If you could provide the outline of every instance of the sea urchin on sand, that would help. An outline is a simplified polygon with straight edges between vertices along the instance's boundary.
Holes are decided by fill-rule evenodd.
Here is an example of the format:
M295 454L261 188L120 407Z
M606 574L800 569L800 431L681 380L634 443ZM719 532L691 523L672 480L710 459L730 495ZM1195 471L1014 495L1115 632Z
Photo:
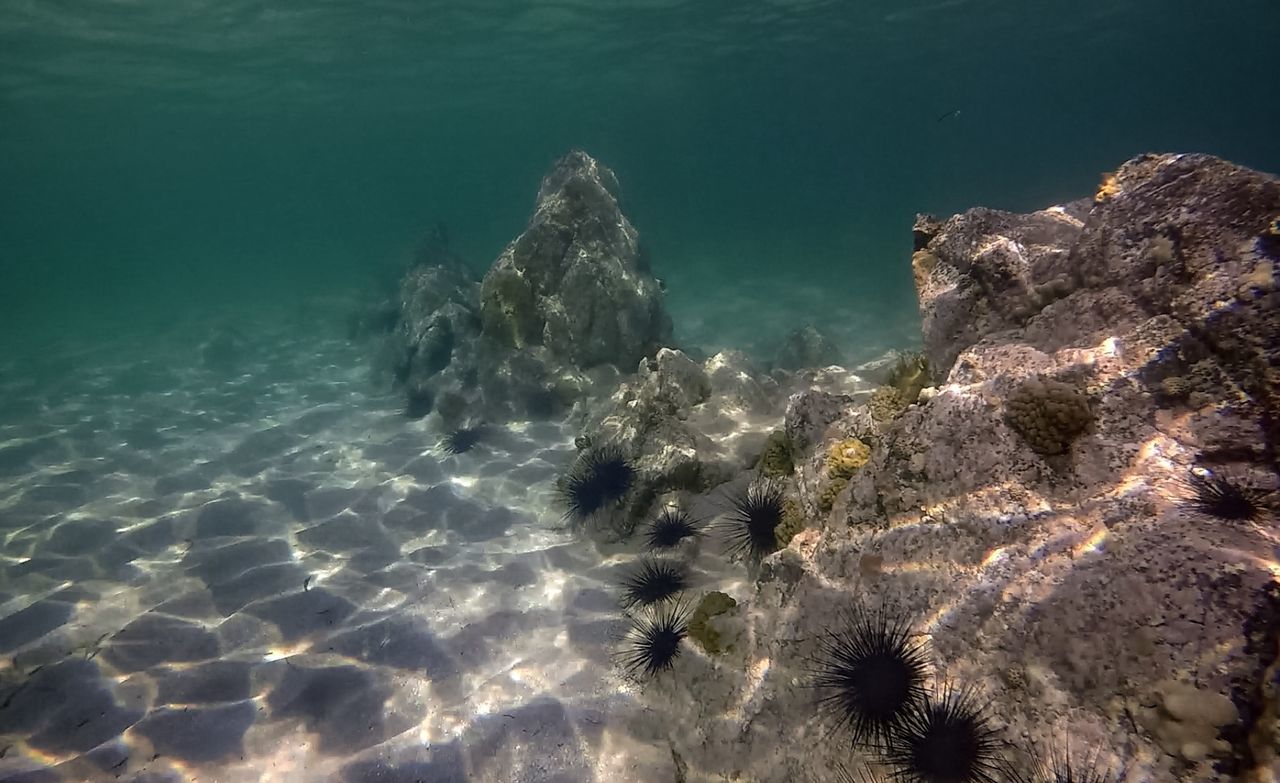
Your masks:
M441 441L440 446L443 451L450 455L458 455L470 451L483 440L486 433L483 425L473 425L475 426L460 427L450 430Z
M668 559L643 558L638 565L625 576L620 585L622 589L621 602L622 606L628 609L638 606L649 606L667 601L677 596L689 587L690 581L688 569L683 563Z
M598 512L620 501L631 488L635 481L635 469L620 447L612 444L586 449L579 454L560 483L559 494L565 509L565 517L576 522L586 521Z

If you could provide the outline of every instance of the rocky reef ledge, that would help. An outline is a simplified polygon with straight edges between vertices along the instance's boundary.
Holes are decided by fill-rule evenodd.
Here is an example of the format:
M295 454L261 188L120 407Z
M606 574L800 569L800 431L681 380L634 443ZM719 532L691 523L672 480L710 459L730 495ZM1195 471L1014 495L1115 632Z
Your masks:
M384 363L405 393L410 415L438 414L443 427L515 417L567 416L580 427L577 458L560 481L567 517L619 552L642 540L677 557L638 568L624 590L640 605L650 587L692 597L637 622L623 657L647 706L634 733L670 747L676 780L923 780L911 743L942 714L969 721L979 773L955 781L1054 781L1053 770L1079 765L1070 781L1273 781L1280 772L1280 538L1275 525L1280 443L1280 180L1204 155L1145 155L1106 176L1094 197L1023 215L979 208L945 219L917 218L912 259L925 349L873 367L813 367L838 355L820 334L802 328L769 367L731 351L707 357L680 350L611 171L579 151L558 161L543 181L529 226L477 281L445 252L409 271L387 325ZM858 701L850 659L869 635L893 647L912 674L906 713L873 719ZM729 572L705 566L718 549L718 562L746 560Z
M1275 523L1280 411L1280 290L1280 180L1203 155L1146 155L1129 161L1104 180L1095 197L1023 215L976 208L942 221L923 216L915 224L914 270L927 360L940 384L903 396L895 389L868 399L813 390L791 394L786 417L787 444L795 465L793 489L807 526L761 563L751 582L725 589L736 601L721 618L738 641L717 654L684 654L642 691L653 707L653 731L669 742L686 779L843 780L841 767L879 779L902 765L838 730L839 715L815 714L815 674L830 673L831 645L848 638L850 612L892 618L921 641L930 694L964 693L981 714L992 779L1035 780L1036 765L1068 754L1113 781L1274 781L1280 701L1280 540Z

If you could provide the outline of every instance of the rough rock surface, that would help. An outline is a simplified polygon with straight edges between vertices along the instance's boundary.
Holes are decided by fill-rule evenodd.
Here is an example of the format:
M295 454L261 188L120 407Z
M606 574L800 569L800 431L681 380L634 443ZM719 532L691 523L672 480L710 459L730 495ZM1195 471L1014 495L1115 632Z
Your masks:
M534 212L525 231L504 250L483 279L481 311L486 336L509 347L545 346L553 356L583 369L606 363L628 368L671 340L671 321L664 308L660 283L652 277L642 256L636 231L619 207L620 189L614 173L582 151L575 151L558 160L542 182Z
M433 232L417 254L415 263L399 284L397 316L390 321L381 364L389 369L418 414L434 410L449 427L474 419L537 418L559 414L616 383L619 367L629 368L671 337L671 325L662 303L661 288L642 262L636 232L618 206L618 185L612 172L582 152L572 152L557 162L542 182L534 212L525 231L503 251L480 283L448 248L444 232Z
M827 515L806 500L812 526L764 563L755 583L729 590L744 628L740 643L715 659L692 650L644 690L689 780L836 780L835 765L856 766L863 757L815 715L809 678L818 640L844 611L859 605L903 613L928 640L934 683L970 687L985 700L1010 764L1025 771L1031 754L1087 750L1131 781L1275 780L1280 616L1275 505L1280 339L1277 245L1268 228L1280 213L1280 180L1202 155L1151 155L1128 161L1093 199L1022 216L982 209L917 225L916 275L928 358L943 384L879 428L853 397L815 393L793 395L786 421L804 486L818 486L832 445L854 436L871 446L869 463L852 472ZM1071 385L1086 395L1093 421L1055 454L1040 454L1008 423L1008 399L1030 379ZM1189 503L1192 470L1209 470L1262 494L1256 520L1217 519ZM1186 378L1171 396L1167 378Z

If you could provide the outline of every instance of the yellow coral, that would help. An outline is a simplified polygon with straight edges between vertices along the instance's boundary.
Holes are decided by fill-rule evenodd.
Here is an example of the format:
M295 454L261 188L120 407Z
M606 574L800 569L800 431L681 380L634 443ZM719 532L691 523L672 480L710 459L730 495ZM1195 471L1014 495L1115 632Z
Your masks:
M1268 226L1267 233L1272 236L1280 236L1280 215L1271 220Z
M1105 201L1115 196L1120 192L1120 189L1115 172L1106 172L1095 194L1094 202L1099 203Z
M870 448L862 441L856 438L849 438L832 445L827 454L826 465L828 475L832 478L849 478L859 469L866 464L870 456Z

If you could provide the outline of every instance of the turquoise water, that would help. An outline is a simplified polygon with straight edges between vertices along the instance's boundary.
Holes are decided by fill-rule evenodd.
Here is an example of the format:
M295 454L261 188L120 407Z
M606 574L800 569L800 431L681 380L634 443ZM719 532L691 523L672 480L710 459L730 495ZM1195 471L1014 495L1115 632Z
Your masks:
M436 414L412 420L373 343L347 339L348 316L396 283L425 233L439 222L477 277L525 227L542 176L565 151L581 147L615 171L673 318L676 342L696 357L733 347L767 360L790 331L810 321L834 338L852 367L921 340L910 266L915 213L947 215L978 205L1025 211L1093 194L1104 172L1145 151L1206 151L1264 171L1280 171L1274 42L1280 39L1280 4L1258 0L1219 3L776 0L372 1L0 0L0 781L370 781L619 783L676 779L661 710L684 685L667 680L648 691L618 675L619 580L639 552L636 540L599 547L568 527L556 485L574 461L586 414L489 423L479 448L453 455L439 445L452 424ZM685 423L740 459L739 483L781 420L794 375L740 372L728 363L731 388ZM756 584L710 545L687 553L700 588L752 599ZM776 749L774 767L731 779L769 783L830 766L791 746ZM732 480L686 493L697 516L714 518L736 490ZM875 368L833 371L813 382L836 391L869 393ZM774 687L804 674L782 656L751 671ZM721 781L733 765L693 760L683 781Z
M0 18L0 218L7 337L26 343L68 328L146 324L216 304L262 311L311 294L348 291L376 270L401 263L432 220L446 223L459 250L481 270L521 228L545 166L570 147L583 147L616 170L627 195L626 209L652 249L655 267L677 293L688 285L713 294L721 277L757 280L822 279L856 302L892 313L914 309L905 261L915 211L949 213L976 204L1022 210L1091 193L1101 172L1144 150L1208 151L1264 170L1280 170L1272 54L1280 13L1274 3L1090 2L1031 5L983 0L927 2L709 2L151 3L11 2Z

